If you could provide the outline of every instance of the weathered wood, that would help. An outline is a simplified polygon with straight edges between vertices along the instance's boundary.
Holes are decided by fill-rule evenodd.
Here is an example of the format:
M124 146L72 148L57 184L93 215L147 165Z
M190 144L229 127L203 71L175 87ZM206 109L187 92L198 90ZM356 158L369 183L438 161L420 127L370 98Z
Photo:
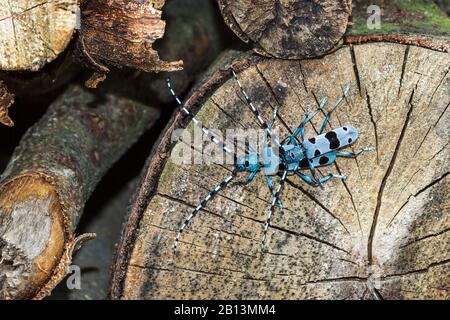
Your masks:
M64 276L76 245L91 236L74 237L74 232L86 201L102 176L112 165L158 117L159 111L119 95L108 94L100 98L77 86L72 86L52 104L42 119L29 130L21 140L1 178L0 185L0 298L5 299L30 298L44 298Z
M218 0L219 6L226 23L241 40L252 43L259 53L280 58L295 59L319 56L329 52L339 44L346 29L351 10L351 0L338 1L334 0L309 1L301 0L278 1L272 0L256 1L240 0Z
M81 27L77 43L78 55L85 64L96 72L86 84L90 87L96 87L98 83L104 80L109 70L108 65L132 68L149 72L182 70L182 61L167 62L160 59L158 53L153 47L156 40L162 38L165 28L165 22L161 19L164 0L120 0L114 1L94 0L83 2L81 8Z
M36 71L40 69L47 63L55 59L67 46L71 39L76 27L77 18L78 0L50 0L46 1L40 0L7 0L0 3L0 70L11 71L23 70Z
M328 96L331 104L340 96L346 83L352 84L349 96L331 117L331 127L350 123L358 128L360 136L353 149L372 145L377 149L356 159L339 159L335 166L319 169L322 174L333 172L348 175L348 180L328 182L323 189L310 187L295 177L289 177L282 194L285 213L276 212L267 239L267 254L259 253L259 241L271 198L261 174L248 187L233 184L211 201L184 233L176 257L172 252L172 244L180 224L218 182L230 173L230 165L175 165L170 155L172 148L183 143L170 141L173 130L186 127L192 132L193 126L182 113L175 115L152 153L140 188L133 203L118 252L112 279L111 297L117 299L179 299L184 298L251 299L378 299L449 299L448 283L450 244L449 149L450 54L414 46L381 42L344 47L320 59L298 61L271 59L251 56L241 58L233 64L242 83L266 120L271 118L271 106L279 106L279 116L276 123L282 134L296 127L309 106L316 107L323 96ZM227 128L256 128L256 122L228 69L223 68L209 76L186 101L186 106L195 112L204 125L223 132ZM306 126L306 137L314 136L323 118L323 114Z
M34 104L37 101L41 101L51 103L61 91L62 87L66 85L82 72L80 67L73 62L70 52L67 50L62 53L53 61L45 65L45 67L37 72L25 71L27 72L4 71L0 71L0 79L12 94L26 105Z
M12 126L15 124L14 123L9 116L8 111L9 107L13 104L14 100L14 95L10 93L8 89L4 83L0 79L0 124L3 124L7 126Z
M436 4L431 1L423 0L417 0L413 1L401 0L373 1L371 0L353 0L352 26L347 30L344 40L346 44L355 44L378 41L385 42L391 42L416 45L444 52L450 52L450 20L447 14L440 9ZM368 21L369 17L374 15L376 11L367 12L369 6L376 6L380 9L379 26L375 28L373 25L373 19Z

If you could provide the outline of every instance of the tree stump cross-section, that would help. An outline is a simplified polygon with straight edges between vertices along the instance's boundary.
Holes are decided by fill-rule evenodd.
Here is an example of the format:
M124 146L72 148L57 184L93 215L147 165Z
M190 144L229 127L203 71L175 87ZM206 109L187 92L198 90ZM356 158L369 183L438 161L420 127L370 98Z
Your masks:
M218 0L219 7L225 22L241 40L254 44L256 50L263 55L286 59L296 59L323 55L339 45L342 37L345 32L352 9L350 0L341 1L329 0L312 1L294 0L277 1L273 0L252 1L244 0Z
M71 39L76 27L78 0L3 0L0 5L0 69L8 71L21 70L27 70L36 71L40 69L47 63L55 59L66 47Z
M180 224L215 186L230 173L232 166L213 164L176 165L171 159L169 134L187 121L181 113L175 117L154 152L166 151L150 161L146 187L149 191L138 194L137 203L142 209L139 214L132 211L129 221L137 223L123 233L132 240L123 242L119 250L129 250L129 258L114 273L112 287L113 296L128 299L369 299L449 299L449 293L449 179L450 150L449 146L450 54L419 47L380 42L345 47L320 59L297 61L243 57L235 63L239 79L267 121L271 119L272 105L280 108L276 124L281 136L298 125L309 106L314 109L325 95L329 97L329 106L342 94L345 84L351 84L351 90L344 102L332 115L330 124L333 128L349 123L359 129L359 139L348 151L373 145L376 149L355 159L339 158L334 166L320 168L322 174L335 173L349 176L345 181L331 180L322 189L310 187L297 178L289 175L282 194L284 213L275 210L266 244L267 253L260 254L259 243L271 198L261 173L247 186L232 184L211 200L183 233L177 255L172 254L172 244ZM186 105L194 111L205 126L223 131L227 128L258 128L254 118L238 90L237 84L231 76L217 77L213 75L188 98ZM313 137L323 121L323 113L305 127L306 137ZM187 127L191 131L194 125L190 121Z

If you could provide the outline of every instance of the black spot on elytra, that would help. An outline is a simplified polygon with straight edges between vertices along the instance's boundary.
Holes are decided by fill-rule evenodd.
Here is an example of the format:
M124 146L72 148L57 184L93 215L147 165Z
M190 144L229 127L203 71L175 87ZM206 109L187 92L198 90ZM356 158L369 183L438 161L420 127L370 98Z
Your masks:
M334 131L330 131L325 134L325 138L329 141L330 145L329 148L333 150L333 149L337 149L340 145L339 138L338 140L337 135Z
M352 138L349 138L348 141L348 143L351 143L353 141Z
M311 138L307 140L309 141L309 142L313 144L315 144L316 140L315 138Z
M308 163L308 159L307 158L303 158L299 163L299 164L301 168L305 168L309 167Z
M314 155L316 157L320 156L321 154L320 150L316 149Z
M343 127L343 130L346 131L348 130L347 127Z
M328 163L329 159L329 158L325 156L321 156L323 157L320 157L319 162L322 166L323 165L327 163Z

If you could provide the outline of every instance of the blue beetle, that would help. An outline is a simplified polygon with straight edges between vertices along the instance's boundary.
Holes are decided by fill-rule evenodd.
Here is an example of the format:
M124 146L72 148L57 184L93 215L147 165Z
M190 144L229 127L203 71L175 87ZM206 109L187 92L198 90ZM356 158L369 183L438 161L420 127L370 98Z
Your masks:
M345 179L347 177L330 173L320 179L315 169L319 167L331 165L338 157L357 157L363 152L373 150L372 147L362 148L355 152L349 152L339 151L353 144L358 138L358 130L349 124L326 132L323 132L332 112L338 107L347 96L350 89L349 85L345 86L343 94L328 111L317 135L305 140L304 126L316 115L323 110L329 99L325 96L316 111L307 113L292 134L280 141L273 137L272 131L277 115L277 109L273 110L272 121L268 124L263 120L259 112L242 86L234 70L230 70L239 87L240 91L258 122L260 127L266 131L260 154L252 145L247 145L247 155L238 158L225 143L212 134L209 129L201 125L192 112L186 109L174 91L168 78L167 83L170 92L174 97L182 112L191 118L195 124L200 126L203 131L215 143L221 147L224 151L233 155L235 166L231 174L212 190L184 221L178 230L173 247L175 253L182 233L191 221L210 200L233 180L239 172L249 173L245 183L250 183L260 171L264 175L268 187L272 195L271 205L263 229L263 234L261 238L261 250L264 251L266 237L272 216L276 206L283 210L280 194L286 179L287 175L296 175L309 185L316 187L322 187L324 183L332 179ZM279 176L280 180L275 190L272 179L273 176ZM311 176L305 174L304 170L311 171Z

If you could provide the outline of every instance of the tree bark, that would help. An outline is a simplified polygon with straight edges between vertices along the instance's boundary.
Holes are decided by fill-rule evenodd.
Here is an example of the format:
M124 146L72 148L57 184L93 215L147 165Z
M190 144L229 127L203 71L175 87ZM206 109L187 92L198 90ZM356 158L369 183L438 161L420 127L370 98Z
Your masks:
M147 72L174 71L182 69L182 61L167 62L160 59L158 53L153 47L155 41L163 37L166 23L161 19L163 6L166 1L140 0L120 0L116 1L94 0L83 2L81 9L81 27L77 43L77 56L88 66L96 72L85 84L89 87L94 88L105 79L109 69L108 65L131 68Z
M80 87L72 86L52 104L43 118L26 133L13 155L1 178L0 191L0 299L38 298L44 298L65 275L66 267L70 264L73 251L78 243L91 237L91 235L74 236L74 232L86 201L100 179L106 171L138 138L158 117L157 110L120 96L108 94L101 100Z
M8 89L4 83L0 79L0 124L1 124L12 127L15 124L9 116L8 111L9 107L13 104L14 100L14 95L10 93Z
M376 150L354 159L339 159L334 166L319 169L323 175L331 172L349 176L346 181L330 181L323 189L310 187L295 177L289 176L282 193L284 213L275 212L268 235L266 254L260 254L259 243L271 198L261 174L247 186L232 184L211 201L182 235L177 255L172 254L172 245L180 224L218 183L231 173L232 165L176 165L170 155L173 148L190 142L171 142L173 130L186 127L191 131L194 125L181 113L174 116L149 159L143 180L134 200L118 251L113 273L110 296L117 299L448 299L449 243L449 178L450 156L449 140L450 102L449 54L414 45L381 42L346 46L320 59L296 61L244 56L232 63L242 84L268 122L271 117L272 105L279 108L276 126L283 136L298 125L309 106L315 108L325 95L332 104L340 96L347 82L351 85L350 94L332 116L329 128L350 123L359 130L359 140L349 151L372 145ZM186 101L186 107L196 113L204 125L222 132L228 128L257 128L255 120L228 69L223 67L208 76ZM324 113L306 127L306 138L314 137L323 119Z
M142 86L141 90L148 93L153 97L157 97L159 101L166 103L172 102L173 98L168 91L166 80L169 76L172 83L178 94L182 94L194 80L197 75L206 69L221 51L225 49L225 41L220 23L221 18L215 5L211 0L174 0L167 3L163 8L164 14L164 18L167 24L164 36L155 47L159 53L166 60L183 60L183 70L175 72L147 73L141 73L138 78L138 84Z
M320 1L291 0L285 1L266 0L257 2L245 0L218 0L219 6L226 23L241 40L252 43L258 53L279 58L292 59L321 56L338 46L347 27L348 20L351 13L351 0L339 1L332 0Z
M15 1L7 0L0 3L0 70L9 71L35 71L39 70L47 63L55 59L66 48L70 41L75 30L77 19L76 15L78 7L78 0L52 0L48 1L38 0L21 0Z

